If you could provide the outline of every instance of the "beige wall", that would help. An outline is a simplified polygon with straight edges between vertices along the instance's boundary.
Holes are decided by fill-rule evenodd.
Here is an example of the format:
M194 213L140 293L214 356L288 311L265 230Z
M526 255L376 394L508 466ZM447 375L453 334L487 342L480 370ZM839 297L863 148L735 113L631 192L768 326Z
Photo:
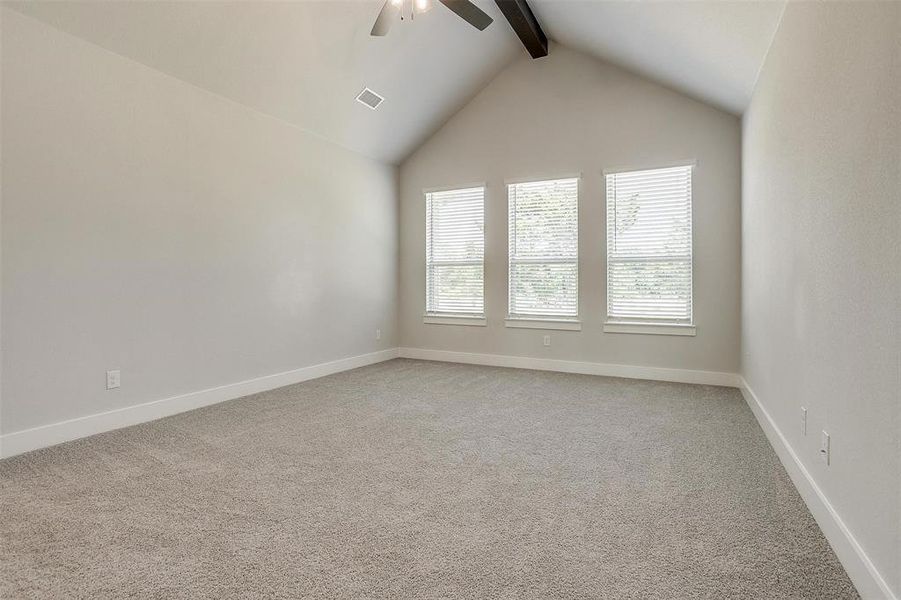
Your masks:
M408 347L662 367L737 372L739 360L740 124L737 118L556 44L548 57L535 61L524 57L514 62L401 166L401 268L400 303L401 345ZM602 333L605 310L605 209L603 169L623 166L652 167L688 159L699 161L694 176L694 295L697 338ZM581 173L580 198L580 332L512 329L503 326L506 314L507 204L504 181L511 178L566 175ZM486 182L486 328L424 324L424 188L474 183ZM542 337L551 334L551 347L542 347Z
M2 252L3 432L15 431L395 346L397 229L396 171L285 124L62 33L3 8L2 51ZM105 392L105 370L121 368L122 389Z
M901 40L901 3L854 3L789 3L744 120L743 165L743 271L742 368L744 376L825 496L895 593L901 598L901 325L901 176ZM821 430L828 430L832 439L832 465L826 466L818 457ZM800 406L809 409L807 436L801 434ZM877 589L860 590L874 599L886 596Z

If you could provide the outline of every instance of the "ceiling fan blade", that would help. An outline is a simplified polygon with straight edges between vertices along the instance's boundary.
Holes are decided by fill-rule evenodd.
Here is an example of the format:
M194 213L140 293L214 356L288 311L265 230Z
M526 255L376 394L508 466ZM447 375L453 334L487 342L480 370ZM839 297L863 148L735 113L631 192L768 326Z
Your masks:
M493 21L493 19L469 0L440 0L440 2L474 27L481 31L488 27Z
M386 0L372 28L370 36L385 36L388 32L392 23L396 20L399 7L391 0Z

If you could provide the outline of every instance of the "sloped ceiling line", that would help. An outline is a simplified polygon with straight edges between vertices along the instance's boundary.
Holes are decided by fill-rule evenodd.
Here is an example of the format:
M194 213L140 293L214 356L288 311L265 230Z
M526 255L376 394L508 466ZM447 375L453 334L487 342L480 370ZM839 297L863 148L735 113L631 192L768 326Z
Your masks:
M208 2L192 1L120 2L73 0L66 2L3 2L5 6L162 72L292 124L376 160L398 164L411 154L524 50L493 0L473 0L496 22L481 32L446 11L432 10L409 22L395 24L387 37L373 38L368 33L382 5L379 0L344 2ZM633 71L734 114L745 110L784 3L719 0L656 2L627 2L532 0L528 3L549 39ZM355 96L367 86L386 98L376 112L356 102Z

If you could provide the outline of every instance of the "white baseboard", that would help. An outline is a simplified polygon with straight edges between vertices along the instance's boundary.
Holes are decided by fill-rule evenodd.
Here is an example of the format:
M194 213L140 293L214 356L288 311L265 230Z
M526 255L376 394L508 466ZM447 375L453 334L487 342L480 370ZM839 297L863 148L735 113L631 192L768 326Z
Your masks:
M415 359L653 380L738 387L806 504L863 598L870 599L899 600L838 514L744 378L733 373L585 362L502 355L469 353L417 348L393 348L199 391L11 433L0 436L0 459L88 436L161 418L205 406L400 357Z
M794 484L863 599L898 600L884 579L809 472L800 460L797 454L744 378L740 376L740 388L745 399Z
M399 351L395 348L319 364L145 403L6 434L0 437L0 458L7 457L100 433L157 419L209 405L249 395L396 358Z
M405 358L538 370L651 380L736 387L741 384L738 374L723 372L677 369L574 361L505 355L469 353L418 348L400 347L398 356Z

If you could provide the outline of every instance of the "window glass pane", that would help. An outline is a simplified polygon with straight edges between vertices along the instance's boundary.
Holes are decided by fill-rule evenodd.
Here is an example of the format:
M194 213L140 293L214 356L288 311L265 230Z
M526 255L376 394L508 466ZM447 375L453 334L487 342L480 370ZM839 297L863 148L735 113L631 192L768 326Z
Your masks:
M473 313L480 314L483 310L483 265L432 265L429 269L429 274L433 312L456 313Z
M687 323L692 322L692 273L691 166L619 173L607 175L607 318L612 321L662 322Z
M577 263L558 263L552 264L536 263L534 264L513 264L510 280L513 287L510 295L513 303L511 313L518 315L549 316L567 317L576 315L578 311L577 302L578 282Z
M509 239L509 311L511 316L572 318L578 316L578 178L512 184L508 185Z
M484 310L483 260L484 256L484 187L461 189L426 193L426 312L433 314L482 314Z

